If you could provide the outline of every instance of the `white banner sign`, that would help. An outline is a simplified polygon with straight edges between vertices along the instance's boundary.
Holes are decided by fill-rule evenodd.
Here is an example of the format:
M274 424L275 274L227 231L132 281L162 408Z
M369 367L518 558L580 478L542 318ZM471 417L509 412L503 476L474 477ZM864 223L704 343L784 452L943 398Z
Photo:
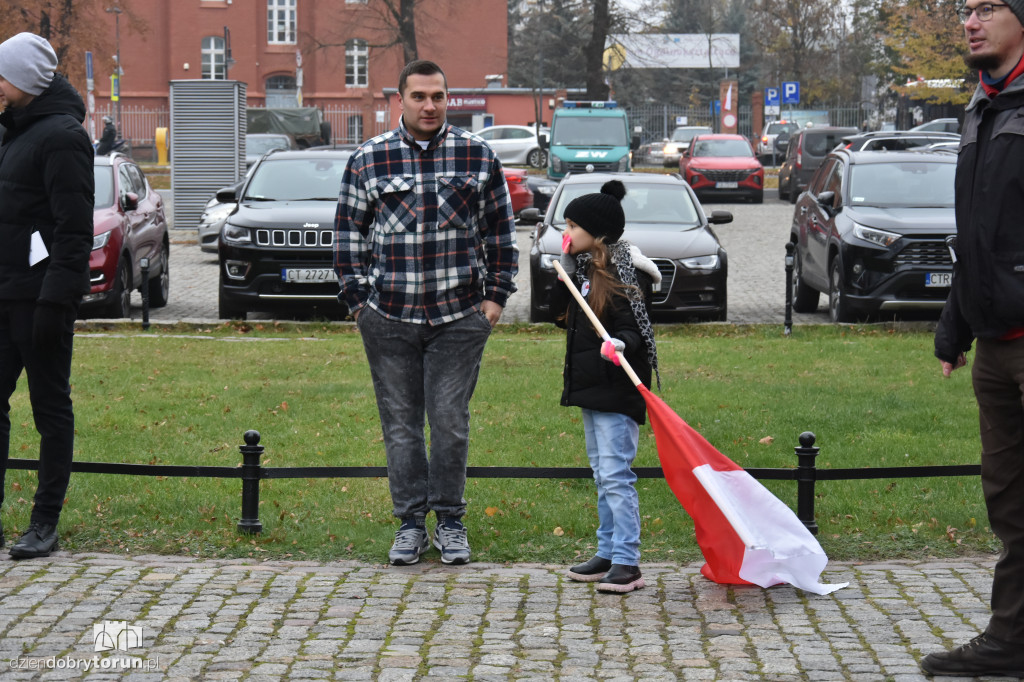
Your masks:
M738 68L740 63L740 34L615 34L608 37L608 47L605 51L605 65L611 70L626 68Z

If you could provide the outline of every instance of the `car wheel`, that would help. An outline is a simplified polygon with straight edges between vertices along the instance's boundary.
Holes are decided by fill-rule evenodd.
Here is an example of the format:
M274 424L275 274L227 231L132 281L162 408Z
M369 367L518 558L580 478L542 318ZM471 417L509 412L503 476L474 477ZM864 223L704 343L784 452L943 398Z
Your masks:
M778 191L779 199L784 201L788 201L789 197L788 192L784 189L784 185L781 174L780 174L778 178Z
M103 311L105 317L118 319L130 317L131 276L126 256L121 256L111 292L112 297L110 302Z
M842 279L842 272L838 256L833 259L830 267L829 288L829 312L830 318L833 323L843 323L853 321L849 305L843 292L844 287Z
M751 203L758 204L763 204L763 190L758 190L758 191L750 195L750 199Z
M547 153L543 150L538 148L530 151L527 157L527 164L534 168L544 168L547 164Z
M235 320L246 320L246 311L240 307L225 300L222 290L218 296L218 316L220 319Z
M161 249L159 266L160 270L159 274L156 278L152 278L149 283L149 304L151 308L159 308L164 307L168 304L169 296L169 284L170 280L169 271L169 246L165 243Z
M718 322L726 322L728 315L727 295L723 295L721 309L708 318L709 321Z
M802 275L802 268L798 251L794 251L794 262L792 278L793 296L793 311L800 313L812 313L816 311L818 306L820 295L818 291L812 288L804 282Z

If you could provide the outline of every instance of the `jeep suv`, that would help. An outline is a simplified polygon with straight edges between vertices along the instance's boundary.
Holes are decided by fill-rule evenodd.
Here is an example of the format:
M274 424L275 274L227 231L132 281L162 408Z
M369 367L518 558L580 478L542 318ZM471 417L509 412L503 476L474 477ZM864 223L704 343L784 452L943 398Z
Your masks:
M237 202L238 206L225 221L219 244L219 317L226 319L245 319L249 312L295 314L313 314L339 319L348 315L347 307L338 300L339 285L333 266L334 222L341 182L351 150L314 150L292 151L272 151L260 159L239 192L229 187L217 193L220 202Z

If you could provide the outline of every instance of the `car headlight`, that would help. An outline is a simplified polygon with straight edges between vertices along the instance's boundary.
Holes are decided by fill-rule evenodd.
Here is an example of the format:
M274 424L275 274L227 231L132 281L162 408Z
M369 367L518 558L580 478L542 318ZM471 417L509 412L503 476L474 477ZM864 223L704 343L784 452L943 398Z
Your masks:
M563 161L557 156L551 153L550 158L553 172L559 173L563 172Z
M252 236L250 228L237 226L227 222L222 229L222 237L226 243L237 245L252 245Z
M631 154L627 154L622 157L619 161L617 165L617 171L621 172L625 172L629 170Z
M869 242L885 247L889 247L899 239L902 235L897 234L874 228L867 227L859 224L855 224L853 231L856 237Z
M109 242L110 237L112 233L112 230L110 230L94 236L92 248L93 251L103 249Z
M535 188L535 191L538 191L543 194L548 195L552 195L556 189L557 185L551 184L544 184L546 185L541 185Z
M716 254L681 259L681 263L687 268L693 270L711 270L719 268L719 256Z
M224 221L232 211L236 204L232 203L223 203L210 208L201 215L200 226L212 225Z
M663 151L664 154L673 154L677 152L676 145L668 144L664 146Z

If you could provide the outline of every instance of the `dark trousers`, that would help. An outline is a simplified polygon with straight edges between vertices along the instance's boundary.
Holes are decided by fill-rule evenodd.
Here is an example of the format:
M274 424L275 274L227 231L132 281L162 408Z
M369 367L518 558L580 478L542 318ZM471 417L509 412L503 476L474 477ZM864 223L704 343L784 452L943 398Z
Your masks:
M399 518L423 518L432 510L437 517L462 517L465 512L464 494L469 445L470 401L476 385L485 345L492 327L484 315L476 312L450 323L435 326L394 321L367 307L359 313L357 321L370 368L382 426L394 515ZM428 460L425 417L430 433Z
M995 568L991 599L992 616L986 632L997 639L1024 645L1024 338L1011 341L978 340L972 372L975 393L979 407L980 431L982 447L981 477L990 525L995 535L1002 541L1004 548Z
M30 522L57 524L69 482L73 455L74 419L70 389L70 379L75 311L69 309L66 319L66 330L59 341L42 349L33 343L32 334L35 303L31 301L0 301L0 505L3 500L5 471L9 453L11 424L10 415L10 400L22 371L26 372L31 406L36 429L40 436L38 483Z

